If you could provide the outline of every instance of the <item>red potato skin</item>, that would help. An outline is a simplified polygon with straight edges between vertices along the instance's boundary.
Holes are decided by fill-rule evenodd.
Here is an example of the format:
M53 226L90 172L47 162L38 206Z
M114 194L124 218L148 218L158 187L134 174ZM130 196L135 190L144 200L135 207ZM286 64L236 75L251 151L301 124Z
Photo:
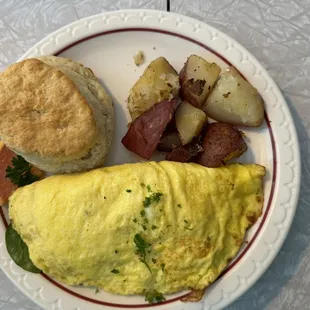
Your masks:
M182 100L187 102L191 104L195 107L201 109L203 105L204 101L201 101L196 98L191 94L197 94L199 97L202 93L206 82L205 80L201 80L187 79L187 75L186 71L187 71L188 60L187 60L184 65L180 72L179 76L180 86L181 84L180 92L180 96Z
M217 123L217 122L208 125L205 136L202 143L202 146L204 150L197 158L196 162L204 166L213 168L222 166L229 160L240 156L248 149L244 141L243 141L241 132L237 129L231 125L222 123Z
M190 91L198 92L198 94L201 89L203 90L204 83L202 86L203 81L197 80L198 81L190 80L186 81L186 72L187 62L186 62L180 72L179 77L181 87L180 90L180 96L183 100L188 102L197 108L201 108L203 106L202 105L197 99L192 96L187 96L187 93L190 93Z
M157 150L165 152L170 152L174 149L182 145L178 132L176 130L174 131L168 131L166 130L163 134L161 138L160 142L157 147Z
M166 155L165 159L170 161L181 162L195 162L200 153L204 151L202 144L204 136L205 136L208 125L208 123L206 123L202 129L199 135L192 140L192 142L186 145L181 145L178 147L174 149L169 153Z
M173 117L176 108L178 104L177 100L174 99L169 101L164 101L155 105L148 110L133 121L130 126L126 134L121 141L124 146L129 150L145 159L150 159L158 144L168 124Z
M204 150L203 149L198 143L191 143L186 145L178 147L174 149L169 153L166 155L165 159L169 161L182 162L189 162L194 158L200 153Z
M173 149L182 145L182 143L177 130L176 128L175 119L175 115L174 113L173 117L167 126L161 138L160 142L157 147L157 151L169 152L173 150Z

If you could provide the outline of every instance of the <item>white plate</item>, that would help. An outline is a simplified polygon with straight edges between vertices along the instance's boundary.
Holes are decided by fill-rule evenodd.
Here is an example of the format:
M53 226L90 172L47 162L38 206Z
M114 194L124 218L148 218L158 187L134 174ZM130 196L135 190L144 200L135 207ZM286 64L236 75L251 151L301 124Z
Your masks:
M221 278L207 290L205 297L199 304L186 304L179 301L177 297L185 293L168 296L165 304L151 306L146 304L143 297L121 297L102 292L95 294L95 289L71 287L58 283L46 276L27 273L13 263L8 254L4 243L5 221L7 217L7 208L2 208L2 219L0 223L0 265L9 278L27 295L44 308L49 309L74 310L116 309L154 307L165 309L220 309L225 307L250 288L272 262L279 250L289 230L296 208L300 184L300 158L297 137L293 121L285 101L279 90L266 71L251 54L230 37L203 23L180 15L165 12L141 10L130 10L105 13L75 22L53 33L33 47L23 58L52 54L68 57L80 62L92 69L113 96L116 113L116 134L108 159L108 165L138 161L137 157L125 150L120 141L127 129L127 124L130 119L126 107L126 100L129 90L151 60L159 56L165 56L178 71L190 54L198 54L210 61L214 61L224 68L231 62L258 90L265 102L266 110L266 121L260 129L243 129L247 136L249 149L239 161L244 162L255 162L266 166L268 172L265 181L265 198L264 213L247 235L248 242ZM142 50L146 57L145 64L137 68L133 62L133 56L138 50Z

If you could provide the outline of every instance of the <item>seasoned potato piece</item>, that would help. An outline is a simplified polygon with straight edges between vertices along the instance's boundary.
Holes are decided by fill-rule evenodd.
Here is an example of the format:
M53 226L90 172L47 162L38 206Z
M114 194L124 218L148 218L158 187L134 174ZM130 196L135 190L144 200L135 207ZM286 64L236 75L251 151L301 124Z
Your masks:
M222 75L211 93L208 97L203 110L212 118L218 121L235 125L241 125L255 127L260 126L264 118L264 106L263 101L257 90L253 87L245 80L242 77L234 67L232 67Z
M176 71L164 57L159 57L151 62L142 75L131 89L128 98L128 108L133 120L142 114L155 104L166 100L170 100L178 96L179 88L179 78Z
M243 141L241 132L236 129L232 125L220 123L213 123L209 124L203 141L202 146L204 150L199 156L197 162L198 163L207 167L217 167L221 166L233 158L237 158L243 154L247 149L245 142Z
M195 136L198 136L207 120L207 116L203 111L184 101L178 107L176 111L175 117L175 121L176 127L179 133L181 141L183 145L187 144L192 141Z
M202 107L207 97L213 86L217 80L221 70L219 66L214 63L210 63L201 57L196 55L191 55L185 64L180 73L181 95L183 99L198 108Z

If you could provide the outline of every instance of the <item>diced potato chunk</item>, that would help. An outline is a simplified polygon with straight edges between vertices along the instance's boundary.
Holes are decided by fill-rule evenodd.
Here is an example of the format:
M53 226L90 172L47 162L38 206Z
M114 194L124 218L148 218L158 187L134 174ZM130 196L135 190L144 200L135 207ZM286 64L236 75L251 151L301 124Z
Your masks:
M192 141L193 138L199 135L204 125L207 121L207 117L205 113L201 110L197 108L186 102L182 102L179 106L176 111L175 117L176 127L178 131L183 145L187 144Z
M210 63L201 57L196 55L191 55L188 59L180 73L181 95L183 99L198 108L202 107L208 95L212 89L214 84L217 80L221 70L219 66L214 63Z
M211 93L208 97L203 110L212 118L218 121L235 125L251 126L252 127L260 126L264 118L264 106L263 101L257 90L248 83L239 73L234 67L232 67L222 75Z
M150 63L142 75L131 89L128 98L128 108L133 120L142 114L154 105L165 100L170 100L178 96L179 88L179 78L176 71L164 57L159 57Z

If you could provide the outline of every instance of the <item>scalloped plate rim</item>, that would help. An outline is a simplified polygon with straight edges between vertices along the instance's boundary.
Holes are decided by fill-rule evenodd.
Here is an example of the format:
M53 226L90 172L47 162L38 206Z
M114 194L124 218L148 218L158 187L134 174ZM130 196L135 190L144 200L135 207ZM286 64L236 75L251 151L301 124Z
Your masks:
M294 156L293 160L288 163L280 162L281 154L277 149L279 159L277 165L277 169L288 167L291 163L291 170L295 169L293 176L295 185L291 188L293 199L289 206L290 214L276 242L278 242L271 252L264 261L264 264L255 275L251 277L246 287L242 287L238 286L239 292L230 298L226 296L222 297L220 301L221 302L220 308L215 303L215 307L204 308L204 305L197 304L197 309L217 309L221 309L231 303L239 297L255 283L271 264L281 248L286 238L296 211L299 194L301 178L300 173L301 168L299 146L296 129L287 104L282 94L273 80L255 57L234 39L230 37L221 31L201 21L175 13L155 10L130 9L125 10L106 12L84 18L76 21L61 28L44 38L36 44L20 58L20 60L26 58L42 45L47 43L52 44L51 39L60 34L67 32L67 30L76 26L82 26L89 21L99 20L103 18L107 19L114 16L124 18L127 16L141 17L141 15L148 15L157 18L163 17L174 21L179 20L190 23L192 25L200 25L202 29L207 29L207 31L216 33L218 37L228 41L236 48L249 58L266 78L268 83L272 85L270 88L280 103L280 107L284 115L285 120L289 128L289 132L292 142L290 147ZM43 307L52 308L51 304L42 299L40 293L35 296L25 286L18 283L16 275L10 270L6 268L7 264L2 265L0 257L1 268L15 285L36 303ZM150 28L159 29L166 29L172 31L167 25L163 27L161 23L148 25ZM128 25L124 22L114 26L114 29L121 27L123 28L132 28L131 24ZM268 222L264 227L256 242L258 243L263 237L264 230L268 228ZM84 35L81 34L74 38L74 42L88 35L85 31ZM137 27L147 28L145 22L133 24ZM61 295L66 293L61 292L60 296L55 299L55 304L60 305ZM186 304L177 305L177 309L187 309ZM68 45L64 42L57 46L58 50ZM173 29L180 34L186 30ZM224 57L230 60L230 57L224 53ZM14 266L14 271L19 270L19 267ZM196 40L203 42L209 41L201 39ZM273 132L279 133L276 127ZM278 183L275 192L280 188ZM3 225L0 225L0 230L3 230ZM98 29L94 33L101 32ZM0 243L4 241L0 239ZM9 265L13 265L11 261ZM162 305L157 308L162 308ZM275 204L275 198L273 203Z

